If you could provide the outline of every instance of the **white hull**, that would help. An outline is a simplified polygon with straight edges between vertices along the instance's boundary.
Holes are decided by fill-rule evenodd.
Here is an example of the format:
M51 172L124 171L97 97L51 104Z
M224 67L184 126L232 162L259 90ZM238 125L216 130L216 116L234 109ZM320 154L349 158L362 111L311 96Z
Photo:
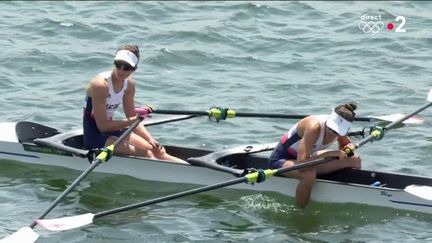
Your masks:
M432 201L408 193L402 189L389 188L383 187L375 187L353 183L342 183L337 181L318 179L313 189L311 200L319 202L342 203L352 203L372 205L432 214ZM233 175L203 167L179 164L162 161L137 158L115 156L106 163L101 164L93 171L104 173L117 174L131 176L139 179L164 182L177 183L183 183L201 185L210 185L234 179ZM28 151L24 150L23 144L14 141L13 136L0 141L0 159L5 160L12 160L31 164L57 166L80 171L83 171L89 167L89 160L78 157ZM233 188L246 189L258 191L270 191L279 193L290 196L295 196L295 192L297 184L297 180L283 177L273 177L261 183L257 183L253 185L245 184L238 184L230 187ZM3 124L3 128L7 125Z

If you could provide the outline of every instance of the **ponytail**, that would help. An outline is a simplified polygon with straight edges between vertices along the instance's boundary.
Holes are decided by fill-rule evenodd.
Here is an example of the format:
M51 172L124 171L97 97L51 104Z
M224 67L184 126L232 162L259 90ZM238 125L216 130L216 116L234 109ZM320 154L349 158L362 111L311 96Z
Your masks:
M354 121L355 115L356 115L354 111L357 109L357 105L355 102L351 102L342 105L338 105L334 110L335 112L346 120L352 122Z

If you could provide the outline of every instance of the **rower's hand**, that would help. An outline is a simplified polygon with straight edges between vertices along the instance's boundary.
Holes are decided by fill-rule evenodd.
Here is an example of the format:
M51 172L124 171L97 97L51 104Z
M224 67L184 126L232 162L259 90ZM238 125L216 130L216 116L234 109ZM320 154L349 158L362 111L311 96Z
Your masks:
M151 105L146 105L140 108L135 108L136 113L145 118L147 117L151 117L150 114L151 113L155 110L154 109Z
M346 158L352 157L354 154L354 148L352 146L348 146L348 145L344 147L343 147L342 151L346 154Z
M161 150L163 147L159 142L154 139L151 139L148 141L150 145L151 145L153 149L156 149Z
M348 157L347 153L343 150L339 150L336 152L338 152L336 156L340 159L338 160L343 160L347 158L348 158Z

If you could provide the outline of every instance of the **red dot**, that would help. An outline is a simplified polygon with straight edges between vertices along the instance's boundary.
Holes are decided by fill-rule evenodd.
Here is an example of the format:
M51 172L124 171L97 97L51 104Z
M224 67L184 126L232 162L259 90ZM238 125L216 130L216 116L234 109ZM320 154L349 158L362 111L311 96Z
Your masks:
M392 30L394 27L393 23L391 22L387 24L387 28L390 30Z

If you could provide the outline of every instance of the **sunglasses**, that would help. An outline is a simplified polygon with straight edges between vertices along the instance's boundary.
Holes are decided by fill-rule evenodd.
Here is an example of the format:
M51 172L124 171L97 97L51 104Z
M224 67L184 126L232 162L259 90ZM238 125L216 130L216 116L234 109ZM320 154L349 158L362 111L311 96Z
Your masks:
M136 69L136 67L132 67L130 64L122 62L114 61L114 64L117 69L121 69L125 71L135 71Z

